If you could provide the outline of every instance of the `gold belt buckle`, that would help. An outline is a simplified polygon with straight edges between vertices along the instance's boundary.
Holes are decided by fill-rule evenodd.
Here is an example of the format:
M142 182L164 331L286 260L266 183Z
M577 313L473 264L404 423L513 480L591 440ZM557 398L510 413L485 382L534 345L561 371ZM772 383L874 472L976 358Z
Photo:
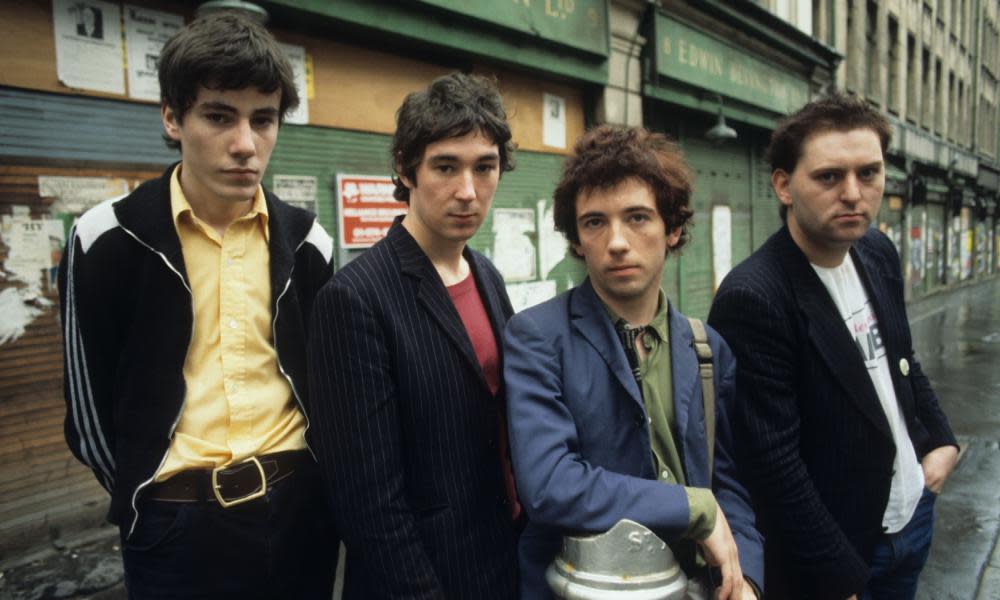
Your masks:
M217 500L223 508L226 508L244 503L254 499L259 498L265 495L267 490L267 483L263 468L257 457L254 456L239 464L252 463L255 465L260 476L260 489L247 495L231 500L226 500L220 493L221 486L217 482L219 472L230 468L234 465L216 467L212 473L212 485L213 491Z

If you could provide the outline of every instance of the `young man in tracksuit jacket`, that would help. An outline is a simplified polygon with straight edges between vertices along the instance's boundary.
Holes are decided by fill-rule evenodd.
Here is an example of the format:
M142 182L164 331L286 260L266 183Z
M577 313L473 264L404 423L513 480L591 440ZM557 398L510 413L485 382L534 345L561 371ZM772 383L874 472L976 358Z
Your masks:
M159 65L163 122L167 144L180 149L181 161L123 198L106 201L83 214L72 231L59 278L65 345L66 438L74 456L90 467L111 496L109 519L120 527L127 588L131 598L164 597L331 598L337 549L314 459L304 440L310 412L304 341L314 296L331 274L332 241L310 212L286 204L260 186L284 114L298 102L288 61L266 29L243 18L224 14L197 19L165 44Z

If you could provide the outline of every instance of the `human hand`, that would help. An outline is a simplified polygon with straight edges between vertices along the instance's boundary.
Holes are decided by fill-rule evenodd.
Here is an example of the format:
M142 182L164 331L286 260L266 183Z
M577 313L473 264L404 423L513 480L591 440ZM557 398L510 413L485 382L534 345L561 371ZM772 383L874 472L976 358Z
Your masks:
M698 542L709 565L719 567L722 575L722 583L716 591L715 599L720 600L742 600L755 598L751 588L744 580L738 558L738 550L727 521L718 504L714 530L706 539ZM750 595L745 595L748 590Z
M943 446L933 450L925 455L921 462L925 480L925 485L929 490L935 494L939 494L947 478L955 467L958 457L958 450L953 446Z
M752 586L744 582L743 591L742 595L739 600L759 600L757 595Z

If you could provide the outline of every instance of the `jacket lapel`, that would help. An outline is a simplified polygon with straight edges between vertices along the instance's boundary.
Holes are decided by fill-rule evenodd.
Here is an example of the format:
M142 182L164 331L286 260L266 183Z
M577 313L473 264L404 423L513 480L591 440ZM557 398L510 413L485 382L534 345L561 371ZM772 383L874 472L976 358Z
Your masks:
M890 307L896 304L891 296L891 285L873 285L873 281L883 281L893 275L883 271L880 263L871 256L870 249L864 245L862 241L852 246L851 252L860 278L870 301L878 323L879 331L886 353L886 358L897 399L906 414L913 414L912 395L899 393L899 370L897 362L905 345L900 338L901 327L895 326L897 321L890 321Z
M399 260L401 272L405 275L414 279L417 287L417 301L450 341L459 351L470 368L477 374L483 385L487 386L485 378L465 328L444 284L430 260L407 230L401 224L401 218L397 218L387 235L389 242L393 247ZM487 311L491 313L491 320L495 317L487 306Z
M278 202L276 197L265 189L264 191L268 214L269 239L268 244L272 302L272 315L276 313L276 302L289 283L294 263L294 254L301 241L305 239L313 220L300 218L288 205Z
M604 307L594 290L588 277L583 283L571 292L570 305L570 315L571 323L590 344L606 363L608 367L633 400L644 410L641 393L625 357L624 350Z
M498 347L498 367L502 375L503 367L502 336L508 319L513 312L508 301L501 297L500 290L494 285L485 272L488 267L480 263L486 259L473 253L467 246L464 255L469 264L484 306L491 324L495 340ZM500 387L503 388L503 379L501 375ZM477 357L475 364L479 365ZM483 377L484 384L486 384L485 377Z
M684 450L685 462L692 463L694 458L691 454L692 446L687 444L690 415L692 411L692 405L696 400L700 402L700 388L699 367L696 353L693 347L693 334L685 316L669 306L669 328L673 401L675 414L676 444ZM692 470L689 463L686 467L689 477Z
M791 238L786 226L779 233L782 243L779 247L779 256L790 279L792 292L801 312L805 315L809 339L816 351L832 372L837 383L875 427L891 438L891 431L886 417L862 357L831 296L805 256Z
M171 207L170 182L174 170L179 163L169 166L159 179L149 181L143 184L127 197L127 201L120 201L115 204L115 214L121 226L136 237L138 241L164 256L173 268L182 278L185 286L190 287L185 267L179 238L174 223Z

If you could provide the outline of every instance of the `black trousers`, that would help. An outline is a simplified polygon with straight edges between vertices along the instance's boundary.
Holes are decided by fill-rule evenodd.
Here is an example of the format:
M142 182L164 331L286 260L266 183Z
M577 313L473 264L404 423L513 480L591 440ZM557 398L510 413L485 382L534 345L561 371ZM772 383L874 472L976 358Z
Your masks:
M311 464L277 483L264 497L227 509L214 502L183 503L148 500L140 503L138 522L132 535L122 542L126 586L131 599L304 599L331 600L339 540L335 532L315 465ZM128 529L122 527L123 539Z

